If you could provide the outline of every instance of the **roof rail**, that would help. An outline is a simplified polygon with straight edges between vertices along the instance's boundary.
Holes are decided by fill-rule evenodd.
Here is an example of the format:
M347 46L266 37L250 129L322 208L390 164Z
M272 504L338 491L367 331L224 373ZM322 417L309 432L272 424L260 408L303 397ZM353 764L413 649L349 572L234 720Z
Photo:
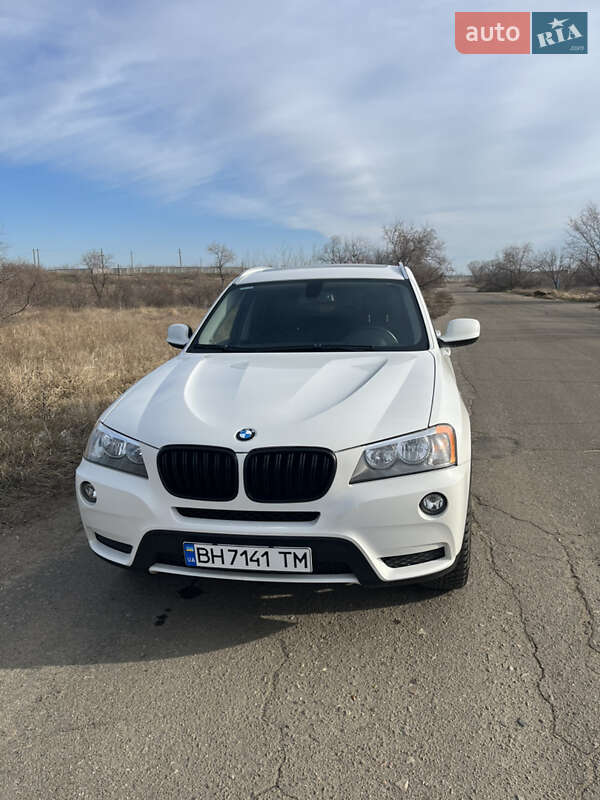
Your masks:
M241 277L242 275L246 275L259 272L268 271L274 269L273 267L269 266L257 266L255 267L251 267L247 269L242 271L237 277Z
M339 267L356 267L356 269L363 269L366 267L371 267L374 269L393 269L400 273L405 278L409 277L403 264L369 264L361 262L342 264L325 262L321 262L317 264L290 264L284 267L275 266L265 267L252 267L252 270L267 270L272 269L279 270L284 269L288 270L301 269L331 269Z
M242 272L239 277L253 273L276 270L274 271L284 270L289 271L307 269L323 268L323 270L334 268L355 268L359 269L369 267L383 269L389 269L397 271L403 279L407 280L409 276L402 262L395 264L346 263L322 263L310 264L290 265L283 267L273 265L252 267Z

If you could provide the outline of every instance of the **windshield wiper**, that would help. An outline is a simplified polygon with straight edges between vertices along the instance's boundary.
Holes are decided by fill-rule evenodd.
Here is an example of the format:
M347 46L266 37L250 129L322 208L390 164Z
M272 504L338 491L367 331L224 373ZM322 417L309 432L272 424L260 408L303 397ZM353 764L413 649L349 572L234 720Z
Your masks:
M321 345L318 349L326 351L371 351L377 348L373 345L347 345L342 344L338 345Z
M247 348L229 344L211 344L197 344L192 348L190 352L242 352L247 350Z
M327 343L311 343L313 344L293 345L287 345L255 346L249 345L245 346L228 344L197 344L191 352L252 352L256 353L267 352L349 352L372 351L377 348L373 345L366 344L362 345L351 345Z

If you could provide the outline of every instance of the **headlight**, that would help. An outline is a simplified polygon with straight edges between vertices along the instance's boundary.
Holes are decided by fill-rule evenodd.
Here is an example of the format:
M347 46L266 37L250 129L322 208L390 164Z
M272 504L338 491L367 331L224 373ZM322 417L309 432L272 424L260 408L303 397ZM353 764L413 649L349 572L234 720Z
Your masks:
M456 439L454 429L448 425L438 425L430 429L374 444L365 448L351 478L350 483L354 483L438 469L456 464Z
M148 477L139 443L134 440L113 431L98 423L90 435L83 457L90 461L115 469L124 471L144 477Z

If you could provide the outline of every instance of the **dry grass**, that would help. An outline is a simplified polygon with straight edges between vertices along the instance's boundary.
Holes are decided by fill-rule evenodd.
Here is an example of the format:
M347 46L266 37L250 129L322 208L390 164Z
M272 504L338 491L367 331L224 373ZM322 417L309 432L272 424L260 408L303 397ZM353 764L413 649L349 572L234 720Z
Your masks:
M144 308L124 311L103 309L72 311L54 309L23 313L9 325L0 326L0 363L2 378L0 385L0 515L8 509L9 503L32 494L57 493L69 488L87 436L100 413L120 394L143 375L176 353L165 342L167 324L182 320L194 326L198 324L203 314L198 308L180 307L176 309L162 308Z
M430 315L433 320L443 316L447 313L454 303L454 299L450 291L446 289L436 289L424 292L424 296Z
M597 302L600 298L600 289L590 288L582 288L567 290L546 289L536 288L529 288L525 289L515 289L511 291L514 293L532 297L538 297L544 299L552 299L573 302Z

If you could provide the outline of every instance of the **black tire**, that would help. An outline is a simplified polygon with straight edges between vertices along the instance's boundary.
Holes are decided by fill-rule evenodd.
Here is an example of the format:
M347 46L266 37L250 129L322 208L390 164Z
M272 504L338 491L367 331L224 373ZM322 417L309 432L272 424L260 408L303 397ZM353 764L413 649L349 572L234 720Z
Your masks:
M469 505L465 526L463 543L452 570L437 578L433 578L423 583L425 586L441 593L455 590L464 587L468 581L470 566L471 540L471 511Z

